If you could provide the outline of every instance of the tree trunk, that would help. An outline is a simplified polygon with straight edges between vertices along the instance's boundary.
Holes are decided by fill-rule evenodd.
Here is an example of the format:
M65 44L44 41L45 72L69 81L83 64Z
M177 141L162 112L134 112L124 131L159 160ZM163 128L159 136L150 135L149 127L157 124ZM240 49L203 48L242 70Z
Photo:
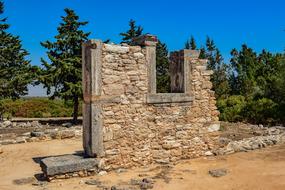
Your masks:
M73 124L77 124L78 120L78 112L79 104L79 100L78 96L74 96L73 103L74 104L73 107Z

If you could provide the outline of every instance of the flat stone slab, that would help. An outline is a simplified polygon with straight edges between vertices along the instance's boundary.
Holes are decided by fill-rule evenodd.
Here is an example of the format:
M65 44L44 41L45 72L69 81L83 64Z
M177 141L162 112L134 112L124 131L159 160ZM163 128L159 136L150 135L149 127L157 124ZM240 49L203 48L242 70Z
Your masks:
M85 170L95 169L98 165L98 160L95 158L84 158L83 156L79 155L63 155L61 156L57 156L45 158L41 160L40 165L42 169L42 170L46 176L54 176L54 175L70 173Z

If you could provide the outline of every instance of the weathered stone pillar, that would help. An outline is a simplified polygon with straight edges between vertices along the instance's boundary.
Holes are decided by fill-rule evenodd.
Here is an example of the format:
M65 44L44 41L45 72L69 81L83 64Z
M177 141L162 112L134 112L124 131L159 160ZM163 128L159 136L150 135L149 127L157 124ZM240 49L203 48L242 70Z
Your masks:
M103 151L102 114L102 110L100 101L95 100L100 96L102 91L101 87L102 83L101 73L102 65L102 41L97 41L91 40L83 44L82 51L82 55L83 89L83 143L84 150L86 155L90 157L99 157L103 155Z

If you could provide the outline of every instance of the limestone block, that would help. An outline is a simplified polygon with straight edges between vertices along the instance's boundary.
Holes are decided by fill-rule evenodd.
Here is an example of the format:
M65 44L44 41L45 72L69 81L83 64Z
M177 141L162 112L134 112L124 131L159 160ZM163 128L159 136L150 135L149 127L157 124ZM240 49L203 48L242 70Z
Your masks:
M136 61L132 59L122 59L122 62L126 64L136 64Z
M42 170L47 176L53 176L53 175L69 173L79 171L91 169L93 169L98 165L98 161L94 158L84 158L83 156L75 155L62 155L64 156L59 156L49 157L42 159L40 163Z
M207 66L205 65L197 65L194 67L198 70L202 71L206 71L207 70Z
M212 124L207 128L208 132L214 132L220 130L220 123L215 123L213 124Z
M113 133L112 129L105 127L103 129L103 141L109 141L113 139Z
M212 83L209 81L204 81L202 84L202 88L205 89L211 89L212 87Z
M185 131L177 131L176 134L176 138L180 139L188 137L187 136L187 132Z
M104 112L104 115L107 116L113 116L114 114L114 112L112 111L108 111Z
M182 154L182 148L175 148L177 149L173 149L170 151L171 153L170 152L171 156L181 156Z
M124 93L124 86L121 84L110 84L103 86L104 92L107 95L119 95Z
M127 75L131 76L132 75L139 75L139 72L136 70L131 70L133 71L129 71L128 70Z
M60 131L60 138L63 139L75 137L75 131L73 130L62 130L64 131Z
M113 75L109 75L103 78L103 83L106 84L112 84L120 80L121 79L120 76Z
M134 57L139 59L144 58L144 54L143 54L139 52L137 53L132 54L134 55Z
M107 156L110 155L116 155L120 153L120 150L118 149L108 149L110 150L106 150L105 152Z
M174 140L165 140L163 143L162 147L165 149L170 149L177 148L181 146L181 143L178 142Z
M170 156L170 151L169 150L165 150L162 149L158 150L154 150L151 152L153 156L153 158L158 159L163 159L171 157Z
M129 52L129 47L122 46L118 45L104 44L104 47L107 52L116 53L125 53Z
M109 63L115 62L115 56L111 54L109 54L105 56L104 59L106 62L111 62Z
M211 70L204 70L206 71L202 71L201 74L203 76L209 76L213 74L214 72Z
M130 46L130 51L135 53L136 52L140 52L141 51L141 47L139 46Z

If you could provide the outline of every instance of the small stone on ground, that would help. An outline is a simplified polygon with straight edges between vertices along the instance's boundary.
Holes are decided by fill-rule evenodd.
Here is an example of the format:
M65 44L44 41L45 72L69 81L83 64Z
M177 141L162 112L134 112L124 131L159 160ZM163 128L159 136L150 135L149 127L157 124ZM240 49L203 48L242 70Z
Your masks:
M97 174L101 176L108 174L107 173L106 171L105 171L101 171Z
M225 176L227 174L228 170L227 169L221 168L222 169L217 169L209 170L209 174L213 177L218 177Z
M89 180L85 181L85 184L90 185L97 185L95 186L100 185L102 184L102 182L98 180L92 179L93 180Z

